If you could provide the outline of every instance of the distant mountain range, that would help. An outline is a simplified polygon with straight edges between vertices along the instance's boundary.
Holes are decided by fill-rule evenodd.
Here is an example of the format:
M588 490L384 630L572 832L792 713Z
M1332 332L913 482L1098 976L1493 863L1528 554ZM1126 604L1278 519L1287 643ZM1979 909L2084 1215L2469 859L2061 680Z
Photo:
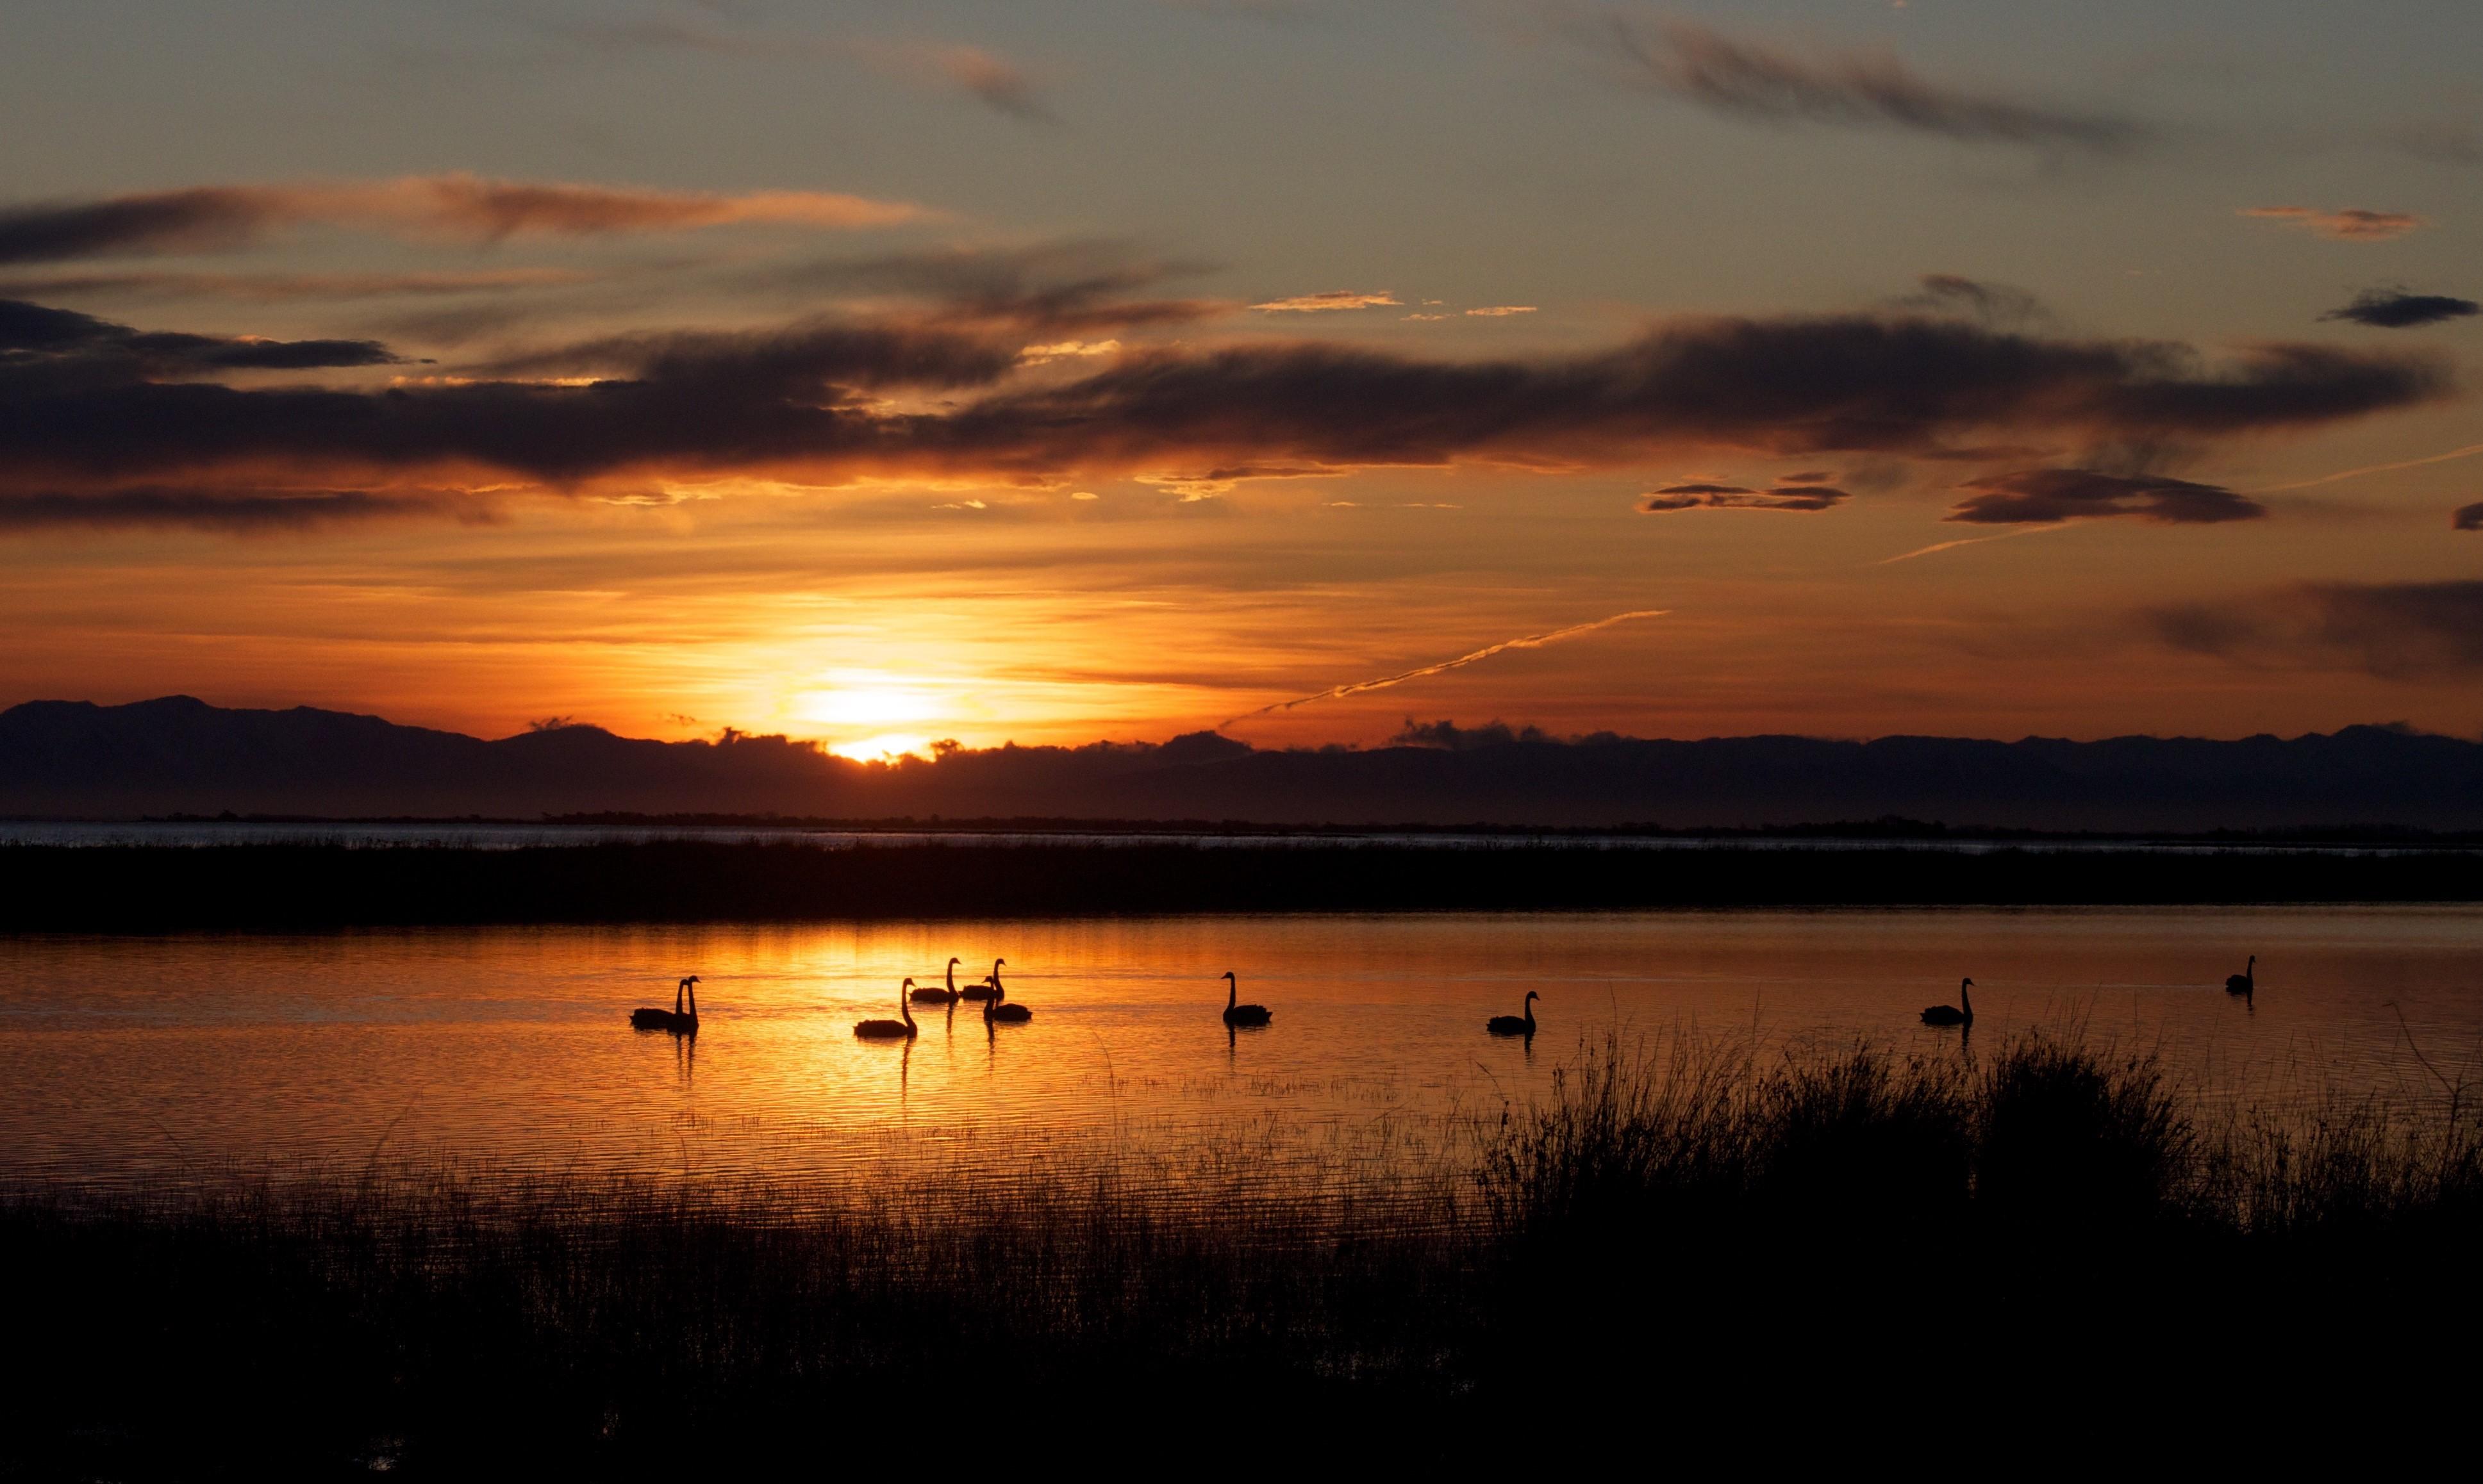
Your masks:
M2030 738L2015 742L1903 736L1857 742L1774 735L1669 742L1602 735L1566 741L1500 729L1416 729L1423 745L1268 752L1206 731L1166 742L975 750L890 764L861 764L776 735L665 743L573 725L491 741L336 711L230 709L171 697L124 705L36 701L0 712L0 814L23 818L125 819L163 814L523 818L578 813L762 814L839 819L1017 818L1243 821L1262 824L1762 827L1900 816L1964 827L2168 832L2379 824L2431 830L2483 829L2483 744L2384 727L2231 741L2137 736L2089 742Z

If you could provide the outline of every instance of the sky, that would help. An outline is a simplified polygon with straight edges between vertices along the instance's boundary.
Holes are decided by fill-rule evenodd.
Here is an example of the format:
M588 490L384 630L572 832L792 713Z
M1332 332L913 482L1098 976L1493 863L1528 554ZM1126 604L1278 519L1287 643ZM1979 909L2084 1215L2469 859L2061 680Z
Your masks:
M2442 1L2014 5L1877 0L1646 6L1566 0L1089 0L896 4L33 1L11 9L0 60L0 702L192 694L225 705L319 704L494 736L557 717L661 738L786 731L862 756L929 744L1157 739L1210 727L1261 746L1383 743L1415 719L1654 736L2288 734L2371 721L2483 734L2482 102L2483 8Z

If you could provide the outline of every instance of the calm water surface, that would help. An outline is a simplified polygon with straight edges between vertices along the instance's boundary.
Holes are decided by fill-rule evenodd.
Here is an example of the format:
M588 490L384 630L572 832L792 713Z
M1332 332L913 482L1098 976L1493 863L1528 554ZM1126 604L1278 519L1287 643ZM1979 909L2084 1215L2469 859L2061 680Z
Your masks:
M354 1168L377 1158L444 1159L484 1171L777 1177L1017 1168L1094 1153L1287 1180L1358 1179L1456 1158L1472 1127L1548 1091L1554 1071L1605 1032L1799 1054L1866 1040L1930 1055L1973 1054L2029 1028L2082 1026L2090 1039L2156 1054L2209 1105L2301 1109L2323 1096L2377 1094L2408 1107L2442 1100L2443 1081L2483 1074L2483 909L2450 908L1226 917L781 927L451 929L277 937L22 938L7 941L13 993L0 1004L9 1095L0 1104L0 1175L104 1180L212 1175L234 1168ZM934 979L953 952L977 975L996 955L1033 1022L987 1032L975 1007L924 1014L914 1045L857 1043L854 1020L894 1014L900 977ZM627 1027L631 1006L670 1003L674 979L702 974L702 1033L692 1042ZM1976 979L1974 1046L1914 1022L1969 972ZM1276 1014L1271 1028L1229 1035L1219 1020L1225 967ZM1532 989L1542 993L1533 1048L1482 1031ZM2249 1004L2220 987L2256 951L2261 989Z

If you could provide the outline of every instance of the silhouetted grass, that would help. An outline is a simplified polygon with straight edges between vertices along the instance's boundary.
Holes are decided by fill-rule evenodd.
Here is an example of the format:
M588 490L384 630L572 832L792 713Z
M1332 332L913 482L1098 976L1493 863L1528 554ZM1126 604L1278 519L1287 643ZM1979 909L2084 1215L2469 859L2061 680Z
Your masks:
M1 1390L17 1410L0 1457L23 1474L136 1478L393 1469L415 1476L812 1473L894 1463L920 1470L1071 1464L1214 1473L1528 1465L1578 1459L1855 1458L1967 1445L2056 1468L2188 1435L2227 1460L2269 1442L2297 1461L2333 1435L2371 1463L2463 1419L2482 1283L2483 1143L2470 1106L2411 1124L2371 1103L2203 1125L2147 1060L2033 1036L1964 1057L1909 1058L1867 1047L1808 1061L1612 1039L1564 1071L1555 1097L1482 1131L1481 1163L1451 1186L1242 1202L1215 1186L1127 1183L1106 1170L1039 1172L961 1186L810 1189L571 1181L511 1186L415 1173L101 1196L30 1188L0 1204L0 1256L16 1279Z
M1977 855L1934 848L1642 848L1506 843L1468 847L1322 841L1244 848L1180 843L875 844L841 850L800 844L671 840L500 849L273 844L194 847L0 845L0 931L122 931L288 929L360 925L1038 916L1259 912L1611 909L1834 905L2067 905L2483 900L2483 853L2332 854L1998 850Z

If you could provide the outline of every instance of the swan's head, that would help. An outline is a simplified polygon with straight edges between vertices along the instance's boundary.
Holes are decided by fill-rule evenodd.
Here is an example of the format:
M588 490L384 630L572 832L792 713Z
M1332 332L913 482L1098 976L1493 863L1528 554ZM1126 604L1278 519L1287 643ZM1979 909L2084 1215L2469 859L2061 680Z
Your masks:
M1005 959L996 959L995 964L996 970L999 967L1005 967Z
M1221 976L1231 981L1236 981L1236 976L1234 971L1228 970Z
M906 977L903 982L903 988L910 989L915 985L915 980L911 977Z
M948 967L952 967L961 963L961 958L953 956L948 963Z
M1970 977L1965 977L1962 983L1962 988L1970 988L1974 982Z
M681 982L685 984L694 984L703 982L699 976L692 974L684 977Z
M1531 1002L1540 997L1536 992L1529 991L1525 997L1526 1002Z

